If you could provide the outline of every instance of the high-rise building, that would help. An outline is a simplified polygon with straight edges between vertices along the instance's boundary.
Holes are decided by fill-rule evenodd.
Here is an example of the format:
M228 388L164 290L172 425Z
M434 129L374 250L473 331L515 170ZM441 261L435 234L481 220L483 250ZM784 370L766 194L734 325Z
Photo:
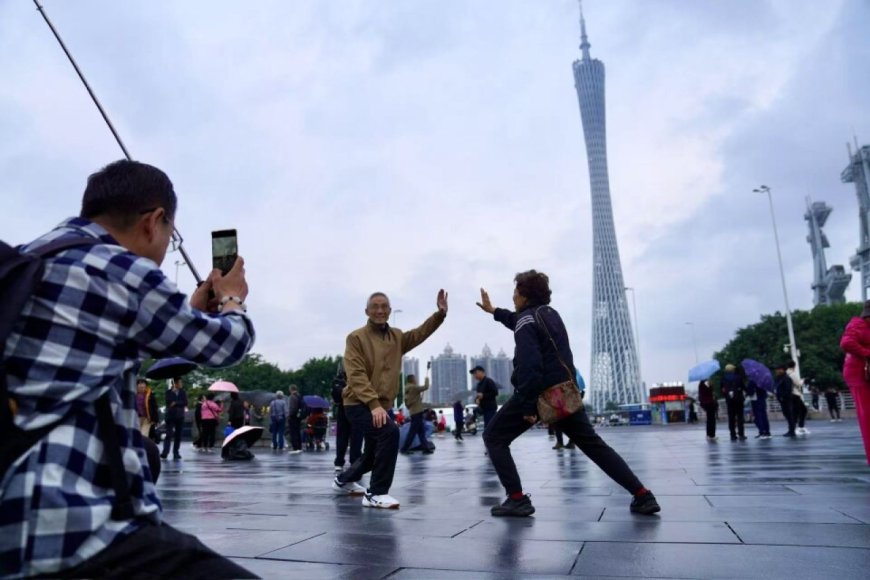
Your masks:
M425 377L420 374L420 370L419 359L412 357L403 357L402 366L402 372L405 378L410 375L414 375L419 383L422 384Z
M828 269L825 256L825 249L830 247L828 239L822 229L833 209L824 202L813 202L807 197L807 210L803 218L808 222L809 233L806 239L811 247L814 264L814 275L812 287L814 294L814 305L824 305L841 304L845 302L844 294L852 276L842 265L834 265Z
M854 256L850 259L850 264L853 270L860 272L860 282L863 302L868 299L868 288L870 288L870 145L859 147L856 139L855 152L848 145L849 159L849 164L841 174L841 182L846 183L854 183L858 200L859 210L859 245Z
M512 390L510 378L513 371L513 362L511 358L507 356L504 350L500 350L497 356L493 356L492 351L489 346L485 344L480 355L469 359L471 367L480 366L484 368L487 376L493 380L501 387L500 394L510 393ZM471 390L476 389L476 383L472 376L471 385Z
M609 401L620 405L644 401L636 347L630 319L615 229L609 185L606 144L605 77L604 63L597 59L592 59L581 5L581 58L572 64L582 121L591 185L593 238L593 278L591 371L587 397L596 411L602 412Z
M466 356L455 353L451 345L447 344L443 353L432 359L432 374L429 401L435 404L446 405L453 402L459 393L468 393L468 362Z

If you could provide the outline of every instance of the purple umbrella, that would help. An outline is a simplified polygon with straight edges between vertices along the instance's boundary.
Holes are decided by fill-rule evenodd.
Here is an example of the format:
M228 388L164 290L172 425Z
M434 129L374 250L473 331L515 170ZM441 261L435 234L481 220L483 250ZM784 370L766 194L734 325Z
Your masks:
M770 369L760 362L750 359L744 359L741 363L748 379L754 382L757 386L770 392L774 392L774 382Z
M332 405L323 398L319 396L313 395L307 395L302 398L307 406L312 409L329 409Z
M168 379L182 376L197 368L198 365L186 359L178 357L162 359L154 363L144 375L150 379Z

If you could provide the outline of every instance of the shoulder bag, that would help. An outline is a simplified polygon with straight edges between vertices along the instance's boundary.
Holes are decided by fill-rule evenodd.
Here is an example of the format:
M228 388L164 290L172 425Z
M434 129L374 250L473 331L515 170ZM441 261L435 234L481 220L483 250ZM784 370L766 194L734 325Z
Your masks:
M545 331L554 349L556 355L570 379L566 381L547 388L538 398L537 405L538 417L543 423L552 424L566 418L583 409L583 404L579 389L573 378L575 373L569 369L560 356L558 348L550 333L548 328L539 314L540 309L534 313L538 323Z

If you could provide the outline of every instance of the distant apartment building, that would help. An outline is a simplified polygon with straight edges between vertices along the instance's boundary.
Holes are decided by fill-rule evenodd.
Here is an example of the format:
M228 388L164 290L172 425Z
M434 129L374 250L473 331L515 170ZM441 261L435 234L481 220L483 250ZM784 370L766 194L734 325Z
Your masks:
M469 387L468 361L466 355L456 354L451 346L447 344L442 354L431 359L432 366L431 385L429 396L426 400L435 404L447 404L452 402L457 394L467 392Z
M491 348L485 344L480 355L476 356L470 358L470 368L477 366L483 367L487 375L501 387L500 394L508 394L512 392L511 377L513 370L513 363L511 358L501 348L497 356L493 356ZM471 383L471 388L473 391L476 386L476 382L472 376Z
M411 357L403 357L402 366L402 372L404 376L414 375L421 385L424 380L424 376L420 374L420 370L419 359Z

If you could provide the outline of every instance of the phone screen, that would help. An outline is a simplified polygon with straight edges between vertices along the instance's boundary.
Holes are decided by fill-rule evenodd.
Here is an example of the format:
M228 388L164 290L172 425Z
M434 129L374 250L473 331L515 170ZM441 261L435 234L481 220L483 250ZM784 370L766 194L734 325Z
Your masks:
M212 240L213 268L221 270L222 274L226 274L233 266L238 255L237 234L235 229L216 231L212 232Z

